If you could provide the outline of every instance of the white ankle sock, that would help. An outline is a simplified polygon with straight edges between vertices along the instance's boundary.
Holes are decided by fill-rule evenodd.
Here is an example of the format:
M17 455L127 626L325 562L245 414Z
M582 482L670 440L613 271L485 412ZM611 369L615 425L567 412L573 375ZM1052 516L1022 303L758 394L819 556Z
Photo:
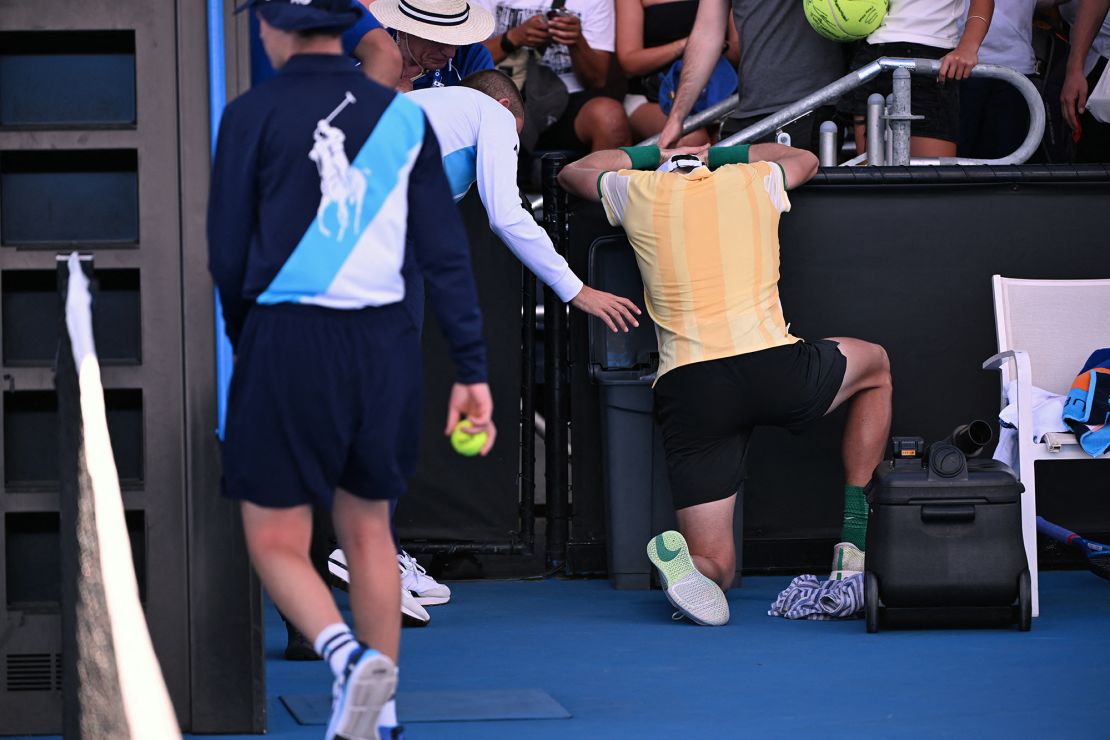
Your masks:
M330 625L322 630L315 640L314 647L317 653L327 661L336 677L342 675L351 654L359 645L351 629L345 623L341 622Z
M378 720L378 727L389 728L397 726L396 708L395 699L390 699L382 708Z

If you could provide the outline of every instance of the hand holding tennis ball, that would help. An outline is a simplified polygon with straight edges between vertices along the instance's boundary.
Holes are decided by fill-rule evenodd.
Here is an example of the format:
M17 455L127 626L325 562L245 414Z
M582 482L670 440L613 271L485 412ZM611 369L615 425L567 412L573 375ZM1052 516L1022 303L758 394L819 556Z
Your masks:
M452 446L457 453L466 457L472 457L479 454L490 436L484 431L476 431L474 426L469 419L464 419L457 424L451 434L450 438Z
M496 429L492 421L493 403L489 388L486 383L467 384L456 383L452 388L448 404L448 416L444 435L450 436L452 445L457 452L466 456L485 456L492 449L496 436Z

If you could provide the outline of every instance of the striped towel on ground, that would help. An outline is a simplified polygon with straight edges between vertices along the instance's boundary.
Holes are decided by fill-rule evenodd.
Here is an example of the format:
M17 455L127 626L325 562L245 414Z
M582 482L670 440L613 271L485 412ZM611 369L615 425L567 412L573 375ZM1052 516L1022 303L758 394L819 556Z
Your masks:
M830 620L862 617L864 605L863 590L863 574L857 574L843 580L819 581L815 575L804 575L794 578L786 589L781 592L769 610L767 615L795 619Z

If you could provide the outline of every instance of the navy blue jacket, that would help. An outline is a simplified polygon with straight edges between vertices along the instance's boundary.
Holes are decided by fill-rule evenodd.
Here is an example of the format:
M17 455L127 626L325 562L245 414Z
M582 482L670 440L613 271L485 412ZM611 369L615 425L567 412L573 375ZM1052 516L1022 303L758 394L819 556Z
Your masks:
M336 55L301 55L291 58L275 77L253 88L227 106L220 127L210 193L208 217L209 266L221 296L229 338L235 346L247 314L254 304L301 303L345 310L401 302L406 294L401 268L406 256L406 240L426 283L430 303L448 339L460 382L472 383L486 380L485 348L466 235L443 170L439 145L422 111L405 98L368 80L349 58Z

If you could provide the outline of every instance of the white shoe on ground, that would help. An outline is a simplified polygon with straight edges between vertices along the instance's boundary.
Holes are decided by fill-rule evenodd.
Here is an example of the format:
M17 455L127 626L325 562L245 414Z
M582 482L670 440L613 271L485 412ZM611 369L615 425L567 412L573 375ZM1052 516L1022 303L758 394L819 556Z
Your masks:
M410 627L419 627L426 626L430 620L430 616L427 611L418 601L416 595L406 588L402 577L401 594L401 603L402 625ZM345 591L349 590L349 572L345 555L342 549L336 549L329 555L328 564L329 572L332 576L331 580L333 585Z
M667 531L651 539L647 546L648 557L659 572L667 598L681 614L697 624L715 626L727 624L730 616L729 605L721 588L713 581L698 571L690 555L686 541L678 531Z
M853 544L849 542L841 542L834 546L834 556L830 580L843 580L864 571L865 553Z
M403 549L397 556L403 586L415 595L416 602L423 606L430 606L447 604L451 597L451 592L448 586L440 583L426 573L426 569Z

